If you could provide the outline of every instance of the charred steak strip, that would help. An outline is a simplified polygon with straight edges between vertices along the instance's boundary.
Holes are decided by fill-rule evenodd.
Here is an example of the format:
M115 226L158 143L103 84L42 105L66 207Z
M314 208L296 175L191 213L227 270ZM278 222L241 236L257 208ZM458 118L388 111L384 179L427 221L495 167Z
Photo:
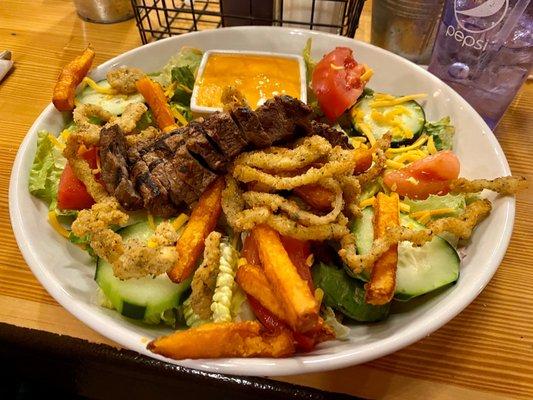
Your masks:
M180 206L192 205L219 174L225 173L230 162L244 150L265 147L304 135L317 134L325 138L334 145L351 148L347 138L344 134L324 124L311 122L312 111L307 105L296 99L289 96L278 96L269 100L255 111L245 107L237 107L229 113L216 113L205 119L201 118L153 140L139 142L127 148L123 134L117 126L102 129L101 146L102 174L107 191L115 196L124 207L129 210L145 207L155 215L168 216L175 214Z
M128 167L126 157L126 143L123 134L117 125L101 129L100 150L101 176L106 190L117 198L123 207L127 210L133 210L142 208L143 204L143 200L139 194L135 189L133 184L129 177Z

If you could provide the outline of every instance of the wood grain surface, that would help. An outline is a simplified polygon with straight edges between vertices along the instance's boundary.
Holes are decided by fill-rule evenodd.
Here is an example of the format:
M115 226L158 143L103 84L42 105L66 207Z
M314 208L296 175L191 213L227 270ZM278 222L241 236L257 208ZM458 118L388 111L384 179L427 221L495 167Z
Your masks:
M472 399L533 398L533 244L531 219L533 214L533 184L518 196L515 228L509 249L498 271L488 286L470 306L444 327L425 339L394 354L363 365L330 372L280 378L281 380L368 397L393 398ZM49 102L53 85L61 66L74 57L89 43L96 49L96 65L140 44L140 38L133 20L111 25L102 25L83 22L77 16L70 0L29 1L3 0L0 4L0 49L10 49L14 54L15 69L0 85L0 234L1 240L0 261L0 321L19 326L29 327L118 346L85 326L57 304L33 276L20 253L12 233L8 212L8 188L11 169L18 147L31 124ZM495 133L506 154L514 174L524 175L533 180L533 143L531 127L533 120L533 85L530 81L521 90ZM367 2L356 38L369 40L371 2Z

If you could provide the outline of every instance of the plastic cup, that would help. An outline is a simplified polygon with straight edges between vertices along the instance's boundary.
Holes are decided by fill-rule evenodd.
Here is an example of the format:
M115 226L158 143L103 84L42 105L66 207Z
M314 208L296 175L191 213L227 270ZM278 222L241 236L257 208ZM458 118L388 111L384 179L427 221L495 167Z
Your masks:
M463 96L478 112L493 130L496 126L530 72L533 64L533 5L530 0L447 0L440 24L428 71L439 77Z

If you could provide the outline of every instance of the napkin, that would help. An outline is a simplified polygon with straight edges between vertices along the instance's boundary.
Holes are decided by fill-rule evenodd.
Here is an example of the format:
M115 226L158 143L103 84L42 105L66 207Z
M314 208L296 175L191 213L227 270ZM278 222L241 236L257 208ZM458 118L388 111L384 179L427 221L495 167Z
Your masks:
M12 67L13 65L13 61L0 59L0 83L4 77Z

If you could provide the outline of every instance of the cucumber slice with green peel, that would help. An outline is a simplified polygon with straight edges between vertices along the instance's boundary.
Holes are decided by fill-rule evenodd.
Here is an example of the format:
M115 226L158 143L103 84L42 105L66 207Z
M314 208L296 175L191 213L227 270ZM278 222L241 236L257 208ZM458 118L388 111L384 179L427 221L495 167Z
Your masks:
M397 105L378 107L372 107L372 103L376 100L374 95L368 95L359 100L352 111L352 115L359 113L362 115L361 119L355 118L353 122L355 130L362 135L364 135L364 130L361 125L362 121L372 132L373 136L377 139L381 138L389 131L393 133L391 147L398 147L414 143L420 136L424 130L426 120L424 110L416 101L412 100ZM375 117L380 116L377 120Z
M76 104L90 104L97 105L114 115L121 115L129 104L144 102L144 98L141 94L137 93L129 95L114 95L99 93L89 86L87 86L76 95ZM97 82L98 85L107 88L111 88L106 79L101 81Z
M457 281L459 276L460 258L455 248L442 237L436 236L433 240L420 247L414 247L408 242L400 242L398 249L397 282L394 299L404 301L422 295ZM355 235L357 254L366 254L370 252L374 238L373 227L373 207L367 207L362 212L362 216L355 221L351 232ZM414 230L423 230L423 226L405 214L400 214L401 225ZM365 271L357 275L360 280L368 281L369 277Z
M150 277L136 278L121 280L114 275L112 265L99 257L96 268L95 280L100 288L115 310L124 316L151 324L160 324L163 313L179 306L182 300L183 295L190 287L191 278L179 284L173 283L165 273L154 278ZM147 240L153 235L153 231L146 222L140 222L134 225L123 228L117 232L125 239L133 238L143 241Z

